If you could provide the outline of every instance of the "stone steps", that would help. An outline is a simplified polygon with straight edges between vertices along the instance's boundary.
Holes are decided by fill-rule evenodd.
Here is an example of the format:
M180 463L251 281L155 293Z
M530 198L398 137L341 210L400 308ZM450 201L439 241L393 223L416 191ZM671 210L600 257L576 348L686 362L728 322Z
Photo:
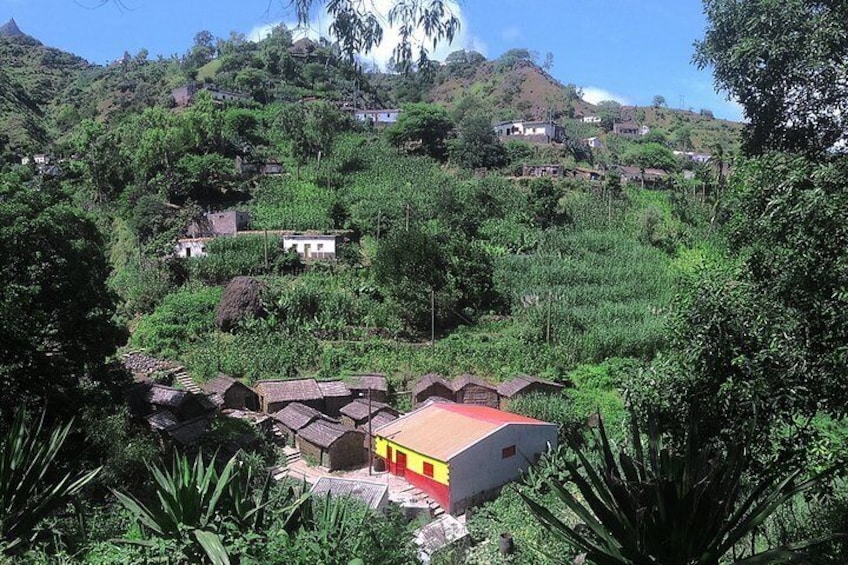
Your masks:
M183 388L188 391L197 394L204 394L204 391L199 386L191 377L184 367L177 367L172 372L175 382L179 384Z

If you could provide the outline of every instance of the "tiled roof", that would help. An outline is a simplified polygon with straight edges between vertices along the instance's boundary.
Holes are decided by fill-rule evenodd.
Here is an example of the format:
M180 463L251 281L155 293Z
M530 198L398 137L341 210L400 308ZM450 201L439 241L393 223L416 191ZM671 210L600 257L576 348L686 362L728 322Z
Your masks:
M341 381L319 381L317 384L321 392L324 397L342 397L351 396L351 391L345 383Z
M424 455L446 462L469 447L503 426L515 424L547 426L557 426L534 419L484 406L443 403L432 403L416 410L379 429L376 434Z
M360 433L335 423L332 423L322 419L317 419L309 424L298 432L298 437L308 442L323 448L328 448L347 433Z
M340 414L347 416L356 421L367 419L369 412L369 403L367 399L358 398L354 400L340 409ZM372 416L382 411L394 412L394 410L387 404L371 400L371 411L370 412Z
M152 429L159 431L165 431L170 429L179 425L179 420L172 412L163 409L153 413L146 417L146 418Z
M359 499L368 505L371 509L378 509L382 501L387 499L388 493L388 486L384 484L372 482L338 478L332 477L320 477L313 487L311 493L315 495L347 496Z
M302 404L294 402L272 415L274 419L290 429L296 431L301 429L313 421L322 417L320 412L312 408Z
M490 389L494 391L496 390L496 386L478 377L469 374L465 374L451 381L451 390L458 391L469 385L475 385L481 387Z
M357 375L351 375L346 381L349 389L354 390L371 390L384 392L388 392L388 384L385 375L379 374L359 374Z
M145 395L145 399L151 404L158 406L166 406L170 408L179 408L186 400L190 396L187 391L161 385L153 384Z
M525 388L535 383L541 384L549 387L553 387L558 389L562 389L565 387L561 384L540 379L536 377L528 375L519 375L509 381L507 381L498 386L498 393L502 396L509 398L513 396Z
M206 418L198 418L175 427L168 430L168 434L176 441L185 446L195 444L205 433L208 428L209 422Z
M371 417L371 425L372 433L376 430L396 420L398 416L392 413L388 412L380 412Z
M264 397L266 403L286 402L316 400L323 398L322 392L314 379L303 379L299 380L288 380L260 381L256 386L256 391Z
M440 375L435 373L431 373L423 376L417 381L413 387L413 394L416 396L434 384L439 384L450 390L452 390L451 384Z

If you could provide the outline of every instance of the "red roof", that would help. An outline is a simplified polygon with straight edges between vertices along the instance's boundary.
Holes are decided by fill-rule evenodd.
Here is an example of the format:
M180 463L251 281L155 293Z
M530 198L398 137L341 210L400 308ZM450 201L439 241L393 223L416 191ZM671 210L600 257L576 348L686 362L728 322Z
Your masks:
M485 406L465 404L439 403L438 408L444 410L477 420L493 424L521 423L524 424L547 424L547 423L533 418Z

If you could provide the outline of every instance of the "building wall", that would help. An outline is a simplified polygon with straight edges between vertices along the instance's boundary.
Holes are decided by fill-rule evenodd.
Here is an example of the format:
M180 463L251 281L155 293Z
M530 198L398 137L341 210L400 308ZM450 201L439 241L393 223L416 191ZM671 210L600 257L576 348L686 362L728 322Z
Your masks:
M398 451L406 454L407 460L404 476L407 481L427 493L435 500L446 509L450 506L450 469L447 463L438 460L416 452L377 435L375 439L375 454L384 461L387 469L391 473L397 475L399 471L397 465L397 455ZM424 476L424 462L433 466L433 477ZM387 455L391 448L391 458Z
M499 404L499 398L497 390L473 384L469 384L456 392L456 402L462 404L468 404L492 407L497 408Z
M327 452L327 454L325 466L330 470L354 468L362 465L367 460L367 454L363 448L365 440L364 434L359 431L350 431L333 443Z
M208 238L196 238L194 239L180 239L175 245L175 256L179 258L198 257L207 256L206 246L209 240Z
M455 401L456 396L453 390L437 383L435 383L415 395L414 399L414 405L416 406L424 402L431 397L437 397L452 401Z
M210 213L206 215L209 224L214 234L221 235L231 235L248 228L250 221L250 215L245 212L230 211L226 212Z
M283 245L285 249L289 249L294 248L298 254L306 259L335 259L336 255L337 241L337 236L310 237L308 236L283 236Z
M388 403L388 394L386 391L372 390L371 393L371 398L373 402ZM363 398L367 399L369 394L368 389L354 389L349 386L353 398Z
M236 384L227 391L224 398L226 408L246 409L254 411L258 410L259 406L258 395L252 390L245 385Z
M324 399L304 400L281 401L271 402L267 401L260 393L260 406L263 412L272 414L284 408L293 402L297 402L306 405L319 411L323 412L325 408Z
M323 413L334 418L339 417L341 408L353 401L351 396L344 396L342 397L325 397L324 402L324 408Z
M547 445L556 446L557 428L555 424L541 425L509 424L483 439L450 460L450 470L451 504L448 511L453 514L462 512L470 505L477 504L497 493L503 485L518 478L522 472L531 466L547 449ZM515 455L504 460L502 450L515 445Z

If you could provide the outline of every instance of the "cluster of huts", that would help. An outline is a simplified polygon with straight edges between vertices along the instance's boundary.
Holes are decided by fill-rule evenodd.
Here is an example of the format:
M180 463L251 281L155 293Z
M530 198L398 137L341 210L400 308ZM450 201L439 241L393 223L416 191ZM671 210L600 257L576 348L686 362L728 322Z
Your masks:
M520 396L532 393L559 394L563 389L564 385L526 375L520 375L506 382L496 385L472 375L463 375L450 381L437 374L427 374L419 379L413 387L413 404L417 406L431 399L444 400L462 404L470 404L486 406L494 408L506 409L509 401Z

